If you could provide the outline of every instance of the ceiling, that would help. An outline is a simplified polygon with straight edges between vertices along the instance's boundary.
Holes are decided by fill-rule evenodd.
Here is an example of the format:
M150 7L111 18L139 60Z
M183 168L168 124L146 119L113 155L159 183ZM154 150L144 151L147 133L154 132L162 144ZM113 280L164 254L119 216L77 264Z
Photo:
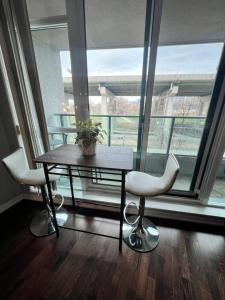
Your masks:
M87 49L93 49L131 47L142 47L144 39L144 26L145 20L146 0L85 0L85 7ZM160 32L160 45L202 43L215 42L225 42L225 0L164 0ZM64 22L66 13L65 1L59 0L27 0L28 10L31 24L35 25L54 22L54 18L58 23L61 18ZM34 37L40 39L56 48L60 50L64 50L68 49L68 41L67 29L52 29L32 32Z

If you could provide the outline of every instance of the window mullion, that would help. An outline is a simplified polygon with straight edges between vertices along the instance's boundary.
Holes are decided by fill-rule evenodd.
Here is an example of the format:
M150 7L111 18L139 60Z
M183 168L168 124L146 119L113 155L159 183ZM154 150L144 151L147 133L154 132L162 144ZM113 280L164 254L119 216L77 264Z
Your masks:
M71 58L72 82L74 97L75 112L76 122L82 120L86 120L89 116L89 109L88 86L87 66L86 43L86 34L85 23L84 0L66 0L66 6L68 23L68 27L69 45Z
M147 152L148 143L148 139L150 124L150 120L152 100L154 84L155 70L159 37L161 19L162 11L162 6L163 0L154 1L154 6L152 20L152 26L150 42L150 50L148 71L147 80L147 84L145 104L144 115L143 135L142 142L141 151L141 155L140 170L143 171L145 167L145 160Z

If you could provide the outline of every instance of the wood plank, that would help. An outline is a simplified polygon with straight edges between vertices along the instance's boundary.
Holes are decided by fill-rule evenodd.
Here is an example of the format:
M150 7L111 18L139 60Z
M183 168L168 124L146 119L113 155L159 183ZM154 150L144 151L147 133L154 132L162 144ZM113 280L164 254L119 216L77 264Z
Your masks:
M108 169L109 170L120 170L131 171L133 168L133 152L132 148L111 146L99 145L96 146L96 155L88 157L82 155L78 145L70 145L66 144L68 145L63 145L40 156L34 159L35 162L40 163L57 164L78 166L80 167Z
M27 299L38 300L72 300L76 299L119 300L149 300L154 299L158 300L171 299L177 300L188 299L225 299L225 241L223 231L215 227L201 226L197 224L191 224L180 222L171 222L164 220L153 219L160 231L160 242L158 247L150 253L142 254L131 250L124 244L122 254L118 250L118 240L111 239L73 231L60 228L60 236L58 240L55 235L45 238L36 238L31 235L28 229L29 223L34 213L39 209L40 205L29 201L24 201L0 215L0 300L23 300ZM87 217L79 215L77 219L69 220L69 223L80 227L84 227L116 234L118 230L118 221L107 218L107 214L95 217L91 217L90 211Z

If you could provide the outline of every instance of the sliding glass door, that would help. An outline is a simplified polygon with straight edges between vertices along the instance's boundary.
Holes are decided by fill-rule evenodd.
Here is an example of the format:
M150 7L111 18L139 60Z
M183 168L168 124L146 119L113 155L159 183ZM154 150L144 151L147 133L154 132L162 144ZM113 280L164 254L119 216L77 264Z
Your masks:
M70 133L69 128L75 128L74 98L72 86L71 63L69 47L67 19L65 1L39 1L27 0L27 5L31 29L33 44L42 96L43 103L48 130L48 135L51 149L55 148L66 143L74 143L74 133Z
M146 9L147 1L145 0L136 1L130 0L117 1L105 0L85 0L86 37L88 73L89 101L90 113L94 119L101 121L108 135L104 143L114 146L127 146L132 147L135 154L137 147L139 116L141 93L144 46Z
M198 152L210 103L218 66L220 59L223 45L225 24L223 15L225 10L224 1L196 1L174 0L172 1L164 1L163 5L159 37L154 84L151 107L151 114L145 122L149 122L149 131L144 133L144 139L148 138L147 149L142 149L147 153L145 157L145 171L160 177L164 170L168 153L173 152L176 156L180 165L180 172L173 188L181 193L192 190L191 184L196 163L197 157L203 154Z
M97 121L101 121L107 133L104 143L111 146L125 146L132 147L134 152L134 168L160 177L164 170L168 153L173 152L179 161L181 169L173 188L175 193L182 194L195 192L195 182L202 153L200 146L203 134L210 125L206 118L212 105L217 105L211 99L224 40L225 24L224 19L225 5L223 0L210 1L206 0L199 1L171 0L158 1L144 0L82 0L48 1L26 0L27 4L36 60L51 148L67 143L74 143L74 135L77 119L85 119L89 115Z
M42 1L26 0L31 29L32 39L42 97L42 98L47 126L50 149L54 149L64 144L74 144L75 140L76 122L74 96L72 78L71 56L68 29L68 17L65 1ZM69 178L61 176L57 186L64 195L69 195ZM74 186L79 189L81 188L81 181L78 179L74 179Z

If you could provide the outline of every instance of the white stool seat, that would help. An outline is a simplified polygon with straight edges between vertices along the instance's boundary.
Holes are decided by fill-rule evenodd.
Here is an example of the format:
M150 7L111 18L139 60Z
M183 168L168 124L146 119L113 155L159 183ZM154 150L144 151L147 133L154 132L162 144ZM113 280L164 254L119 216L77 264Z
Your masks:
M164 184L161 177L155 177L145 173L135 171L129 172L126 177L126 191L137 196L155 196L163 193L168 190L167 189Z
M179 165L174 155L170 152L167 162L165 170L163 176L157 177L142 172L134 171L127 174L126 179L126 191L132 194L139 196L157 196L168 192L171 188L174 182L179 171Z
M126 191L132 194L140 197L140 201L138 211L138 217L132 216L127 217L126 214L127 209L130 204L137 205L133 202L129 203L125 206L124 211L124 218L127 224L123 224L123 239L130 248L135 250L139 252L147 252L152 250L156 248L159 242L159 231L155 225L151 221L144 217L145 203L145 197L150 196L150 197L157 196L161 195L169 191L172 187L176 179L177 175L179 171L179 164L174 155L171 152L168 157L165 170L163 176L157 177L142 172L134 171L127 174L126 179Z
M20 184L31 186L40 186L44 204L45 204L45 209L39 212L32 220L30 227L31 232L36 236L48 236L56 232L55 225L57 221L61 226L67 221L68 215L66 211L62 206L64 201L64 197L61 197L62 201L54 216L54 205L53 200L51 204L50 199L46 193L45 187L46 183L44 168L32 169L29 168L23 149L19 148L11 154L3 159L2 161L11 176L14 180ZM60 175L53 175L49 174L49 181L51 182L55 181L60 178ZM58 171L61 173L61 170Z
M32 169L27 172L23 174L19 174L21 175L17 177L17 181L22 184L33 186L38 186L45 185L46 183L45 175L44 173L44 169L42 168L38 168L40 169ZM50 173L49 178L50 182L52 182L58 180L60 176L58 175L51 175Z
M44 175L44 170L43 168L35 169L30 169L28 166L23 149L21 148L20 148L2 160L12 177L19 183L22 184L34 186L41 186L46 184L45 173ZM49 179L51 183L56 180L61 176L55 175L49 175Z

